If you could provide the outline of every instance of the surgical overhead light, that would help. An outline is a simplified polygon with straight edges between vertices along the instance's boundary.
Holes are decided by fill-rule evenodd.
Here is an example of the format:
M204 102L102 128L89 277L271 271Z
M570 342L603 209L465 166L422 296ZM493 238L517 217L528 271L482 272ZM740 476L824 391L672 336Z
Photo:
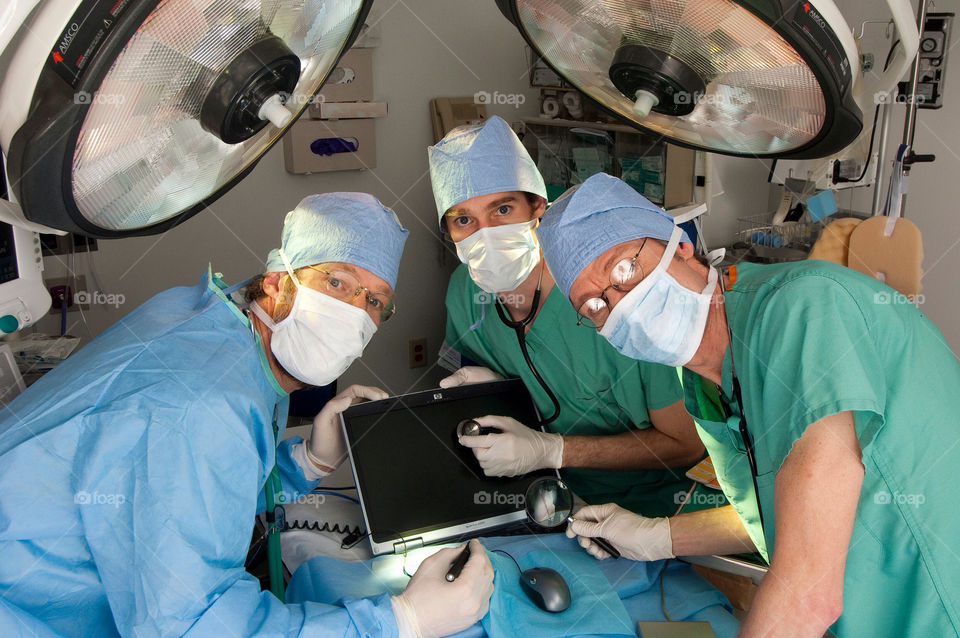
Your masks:
M27 0L0 10L0 147L6 157L11 192L28 220L56 228L104 238L159 233L196 214L242 179L302 112L358 33L373 0Z
M873 80L862 79L860 57L853 36L832 0L516 0L495 0L499 8L537 52L561 76L621 120L663 136L680 145L736 156L810 158L833 154L855 140L863 128L863 112L877 91L889 92L910 61L912 42L906 42L886 74ZM909 0L887 0L897 26L916 32Z

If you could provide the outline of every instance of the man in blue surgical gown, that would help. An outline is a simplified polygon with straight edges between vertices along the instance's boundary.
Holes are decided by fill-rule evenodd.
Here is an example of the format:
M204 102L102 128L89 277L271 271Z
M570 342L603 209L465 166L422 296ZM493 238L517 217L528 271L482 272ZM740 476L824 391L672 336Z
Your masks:
M255 513L263 509L262 489L276 463L285 500L309 491L345 457L337 414L357 400L385 398L383 390L353 385L330 401L316 419L308 442L297 437L281 441L290 390L330 383L359 355L379 325L393 312L393 290L406 233L393 213L368 194L336 193L306 197L285 219L281 248L270 252L264 274L248 284L243 302L209 269L194 287L173 288L152 298L24 392L3 411L0 426L0 625L4 636L188 635L193 636L355 636L444 635L471 625L484 614L492 587L492 569L483 551L476 551L455 584L442 579L456 548L443 551L426 560L403 594L344 601L342 605L283 604L243 570Z

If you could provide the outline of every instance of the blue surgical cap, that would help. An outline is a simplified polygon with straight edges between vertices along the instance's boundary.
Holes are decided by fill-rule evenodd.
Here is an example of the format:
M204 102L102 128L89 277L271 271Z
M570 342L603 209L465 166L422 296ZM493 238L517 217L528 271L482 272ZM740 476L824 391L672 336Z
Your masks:
M586 266L610 248L622 243L644 237L668 241L676 225L672 217L619 179L603 173L598 173L564 193L545 213L536 231L547 265L564 295L568 297L573 282ZM684 231L680 241L691 242Z
M294 270L305 266L328 262L346 263L366 269L395 288L399 263L408 231L402 227L395 213L370 194L338 192L308 196L286 215L282 232L282 249ZM278 249L272 249L267 257L266 272L286 272L286 267Z
M441 231L445 231L442 221L444 213L454 206L474 197L502 192L517 191L529 192L546 198L546 187L539 171L515 133L503 119L493 116L481 125L470 125L458 127L449 132L439 143L428 148L429 163L432 186L440 221Z

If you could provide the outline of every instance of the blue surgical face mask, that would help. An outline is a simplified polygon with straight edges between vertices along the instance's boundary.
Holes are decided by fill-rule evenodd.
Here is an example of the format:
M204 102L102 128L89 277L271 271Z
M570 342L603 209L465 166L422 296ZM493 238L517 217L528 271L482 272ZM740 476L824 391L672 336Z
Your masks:
M612 310L600 333L621 353L634 359L673 366L683 366L692 359L702 340L711 301L718 277L716 269L711 266L706 287L699 293L683 286L666 272L678 246L681 231L676 227L661 260L655 269L621 299Z

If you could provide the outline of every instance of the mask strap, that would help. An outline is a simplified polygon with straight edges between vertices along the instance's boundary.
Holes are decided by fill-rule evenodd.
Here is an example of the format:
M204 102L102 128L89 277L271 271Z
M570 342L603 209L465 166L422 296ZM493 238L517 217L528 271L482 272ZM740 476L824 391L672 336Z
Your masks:
M676 250L682 234L682 230L679 226L675 226L672 232L671 237L667 244L660 261L657 266L657 269L661 269L665 271L669 265L670 261L676 253Z
M725 256L725 248L717 248L708 252L703 236L701 221L701 217L708 212L707 203L681 208L680 213L674 216L675 222L678 226L689 221L693 221L697 229L700 247L710 266L716 266L722 261Z
M721 247L712 251L707 252L705 256L708 262L711 267L716 267L724 260L726 248Z
M248 306L248 310L252 312L273 332L275 329L276 324L272 319L258 303L255 301Z
M278 251L279 255L283 261L288 274L291 278L297 288L299 289L301 285L296 276L289 260L287 256L281 247Z
M706 286L701 294L705 294L709 293L712 294L715 287L719 278L719 273L716 267L709 267L708 278Z
M695 219L706 213L708 209L706 203L699 205L681 208L681 212L673 216L676 225L679 225ZM673 212L671 209L671 216Z
M277 324L272 319L260 305L255 301L248 305L248 310L252 311L273 333ZM278 252L285 265L287 271L298 290L300 286L289 261L282 247Z

